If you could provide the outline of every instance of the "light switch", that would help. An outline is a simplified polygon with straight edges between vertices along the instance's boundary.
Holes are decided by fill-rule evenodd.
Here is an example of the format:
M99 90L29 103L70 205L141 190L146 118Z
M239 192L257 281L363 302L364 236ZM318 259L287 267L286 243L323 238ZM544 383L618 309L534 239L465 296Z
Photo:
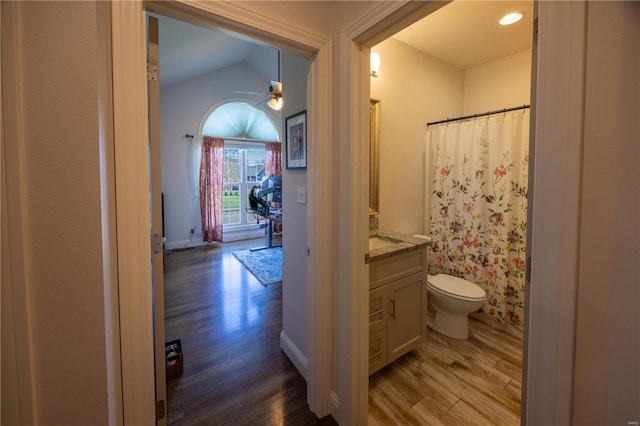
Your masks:
M306 204L306 187L304 186L298 186L297 189L297 203L300 204Z

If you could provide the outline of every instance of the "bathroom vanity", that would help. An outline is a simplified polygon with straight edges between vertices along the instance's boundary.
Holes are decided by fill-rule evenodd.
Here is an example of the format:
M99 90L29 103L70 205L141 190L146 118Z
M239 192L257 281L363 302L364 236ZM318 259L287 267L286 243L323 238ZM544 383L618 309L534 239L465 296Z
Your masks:
M430 240L392 232L377 230L369 236L369 373L372 374L410 351L426 338L427 326L427 246Z

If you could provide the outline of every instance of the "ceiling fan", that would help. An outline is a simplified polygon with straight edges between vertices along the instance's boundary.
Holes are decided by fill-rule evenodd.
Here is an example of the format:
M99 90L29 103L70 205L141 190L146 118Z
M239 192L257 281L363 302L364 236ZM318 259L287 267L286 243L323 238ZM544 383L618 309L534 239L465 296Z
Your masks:
M271 108L277 111L281 110L284 104L284 101L282 95L282 90L283 86L281 81L277 81L271 80L269 88L267 93L262 92L248 91L236 90L235 93L244 94L248 94L265 95L268 97L260 102L255 106L260 107L267 105ZM281 80L280 73L280 51L278 51L278 80Z

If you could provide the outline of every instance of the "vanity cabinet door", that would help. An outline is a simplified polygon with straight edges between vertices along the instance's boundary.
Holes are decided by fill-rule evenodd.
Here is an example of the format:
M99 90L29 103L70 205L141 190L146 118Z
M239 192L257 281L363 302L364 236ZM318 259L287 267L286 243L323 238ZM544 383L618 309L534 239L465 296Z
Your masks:
M388 341L387 362L391 362L415 348L426 336L426 273L419 273L388 284Z

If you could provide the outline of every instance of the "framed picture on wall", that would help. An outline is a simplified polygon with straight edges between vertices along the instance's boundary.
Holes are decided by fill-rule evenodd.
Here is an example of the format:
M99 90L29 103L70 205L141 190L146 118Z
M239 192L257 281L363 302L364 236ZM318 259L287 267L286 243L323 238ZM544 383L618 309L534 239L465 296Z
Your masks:
M306 169L307 165L307 139L306 110L285 118L286 138L285 137L286 144L286 169Z

